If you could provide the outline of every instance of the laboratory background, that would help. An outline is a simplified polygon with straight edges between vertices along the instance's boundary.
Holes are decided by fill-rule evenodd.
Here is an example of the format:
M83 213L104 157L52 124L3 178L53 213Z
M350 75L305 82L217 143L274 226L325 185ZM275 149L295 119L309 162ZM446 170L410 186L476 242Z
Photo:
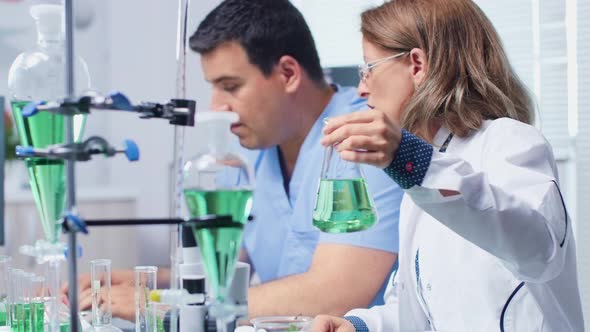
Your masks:
M572 222L573 233L576 239L578 278L587 331L590 324L590 226L586 220L590 212L590 75L590 0L476 0L499 32L513 67L534 96L538 111L536 123L553 147L559 170L562 191ZM86 61L91 88L101 93L120 91L131 101L169 101L177 95L177 44L179 5L175 0L75 0L73 17L74 53ZM133 113L94 112L86 118L85 137L100 136L117 146L126 139L132 139L139 148L141 156L138 162L129 162L123 155L107 159L97 155L89 162L76 163L76 195L79 215L89 219L132 219L165 218L175 215L174 128L167 120L141 119ZM378 0L291 0L305 17L314 36L324 71L332 82L355 86L358 82L357 65L363 61L361 46L360 14L364 9L383 3ZM170 264L170 225L89 227L89 235L78 233L77 240L82 252L77 261L79 273L90 272L90 261L105 258L111 259L112 269L129 268L136 266L165 266ZM21 253L18 248L44 237L25 164L8 153L4 162L3 222L0 226L0 255L11 256L13 266L41 274L36 259ZM8 78L10 66L20 53L35 47L37 30L30 12L30 6L43 1L27 0L0 0L0 95L5 97L5 112L10 113ZM197 52L188 51L186 59L186 99L195 100L197 112L208 109L212 87L204 80ZM217 0L192 0L188 9L187 31L192 33L207 13L221 2ZM202 148L203 134L191 127L185 127L184 156L188 157ZM65 260L60 267L63 279L67 275L67 264Z

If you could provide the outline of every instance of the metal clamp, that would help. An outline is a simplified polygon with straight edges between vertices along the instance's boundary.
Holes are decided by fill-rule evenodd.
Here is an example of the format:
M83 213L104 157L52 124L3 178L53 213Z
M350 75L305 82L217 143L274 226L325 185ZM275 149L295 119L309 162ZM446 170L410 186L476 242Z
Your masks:
M92 155L96 155L101 154L107 157L111 157L118 153L124 153L129 161L133 162L139 160L139 149L136 143L131 140L124 140L122 148L116 148L112 146L102 137L94 136L80 143L52 145L45 148L37 148L29 146L17 146L16 151L16 155L21 158L35 158L37 157L51 159L58 159L82 161L87 161L91 159Z
M75 213L71 212L66 212L63 218L62 226L65 232L75 232L73 233L81 232L85 234L88 234L87 226L84 220L80 216Z
M42 102L32 102L28 104L23 108L22 113L24 117L30 117L42 111L71 116L81 114L89 114L91 109L98 110L113 110L133 112L139 113L141 118L147 119L152 118L159 118L168 119L171 125L194 126L194 120L196 109L196 103L194 100L180 99L173 99L165 103L143 102L137 105L133 105L125 95L119 92L115 92L105 96L94 93L89 93L76 99L65 99L60 101Z

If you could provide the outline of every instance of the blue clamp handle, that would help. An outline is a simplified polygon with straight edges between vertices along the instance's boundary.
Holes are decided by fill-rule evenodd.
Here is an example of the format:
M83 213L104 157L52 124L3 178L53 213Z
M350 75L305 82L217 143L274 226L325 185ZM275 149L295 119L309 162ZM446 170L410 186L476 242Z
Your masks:
M31 102L27 104L21 111L22 116L26 118L27 117L33 116L39 112L38 108L37 107L41 105L45 104L45 102Z
M137 145L134 141L128 139L123 142L125 149L125 154L129 161L133 162L139 160L140 154L139 149Z
M35 152L34 147L28 146L16 146L15 151L17 156L23 157L34 156L35 154Z
M82 257L82 255L83 251L81 246L77 246L77 256L78 258ZM64 254L65 258L68 258L69 248L65 248L67 249L64 249Z
M65 218L73 223L76 229L76 230L80 231L85 234L89 234L87 229L86 224L83 219L82 219L78 216L70 212L65 215Z
M130 101L126 96L119 92L114 92L110 94L109 95L109 96L112 101L112 102L114 109L127 110L133 110L133 106Z

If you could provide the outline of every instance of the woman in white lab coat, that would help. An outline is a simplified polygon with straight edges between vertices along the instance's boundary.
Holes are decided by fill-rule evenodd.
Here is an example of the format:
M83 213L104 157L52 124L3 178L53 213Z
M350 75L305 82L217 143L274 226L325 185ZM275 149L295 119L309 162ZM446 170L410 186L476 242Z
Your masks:
M538 130L530 125L533 120L533 106L526 90L510 66L496 31L480 9L471 0L393 0L362 14L363 50L366 64L360 68L362 78L358 93L368 98L369 110L331 119L324 131L323 145L335 144L343 159L380 166L406 191L401 208L399 269L391 278L383 306L353 310L344 318L320 316L315 319L313 331L382 331L386 332L405 331L584 331L578 287L574 238L559 186L556 166L551 147Z

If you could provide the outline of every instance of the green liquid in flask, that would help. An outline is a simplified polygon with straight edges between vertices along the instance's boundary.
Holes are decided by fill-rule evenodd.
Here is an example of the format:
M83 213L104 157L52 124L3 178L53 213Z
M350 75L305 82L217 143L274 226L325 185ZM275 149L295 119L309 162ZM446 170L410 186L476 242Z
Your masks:
M7 320L7 311L6 313L5 309L0 309L0 326L7 326L8 321Z
M64 160L52 160L41 158L27 158L26 162L29 174L30 183L45 235L48 241L57 243L60 228L57 222L63 211L65 204L65 173ZM13 101L11 105L21 145L44 148L50 145L65 143L64 122L64 116L47 112L40 112L28 118L22 117L22 109L29 103L26 101ZM74 117L74 136L77 142L81 136L85 122L85 116L78 115Z
M374 225L377 219L373 205L368 193L364 178L343 180L321 179L315 208L313 214L313 225L324 232L333 233L341 233L361 231L369 228Z
M232 216L233 221L246 224L252 205L252 190L230 190L206 191L191 189L186 189L184 192L186 204L190 213L191 217L195 218L207 215Z

